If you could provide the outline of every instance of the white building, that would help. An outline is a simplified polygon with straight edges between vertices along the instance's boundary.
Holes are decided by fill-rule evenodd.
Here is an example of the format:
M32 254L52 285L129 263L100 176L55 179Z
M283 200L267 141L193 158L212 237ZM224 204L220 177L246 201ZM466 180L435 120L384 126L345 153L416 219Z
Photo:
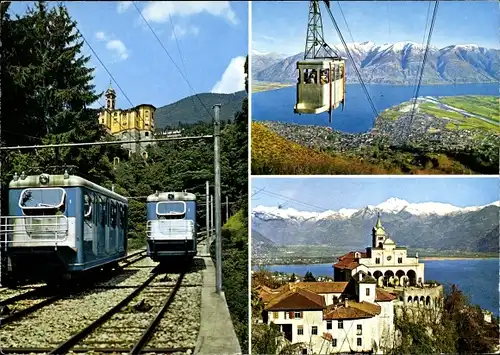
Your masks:
M376 225L372 231L372 246L367 248L364 252L351 252L339 258L339 260L334 266L334 281L346 281L359 271L363 271L375 278L380 286L411 286L422 285L424 282L424 263L419 263L418 254L414 257L408 256L406 247L397 247L395 242L387 235L383 227L379 215Z
M350 352L383 353L382 349L391 338L394 313L393 303L395 296L376 287L376 280L361 271L349 282L308 282L290 283L277 290L262 287L258 290L265 305L263 319L265 323L273 323L279 326L286 339L293 343L304 343L303 354L315 354Z
M394 318L403 311L402 306L407 306L412 315L431 314L424 310L430 309L439 310L442 303L443 286L424 283L424 264L419 263L418 255L408 258L407 248L397 247L394 241L386 235L379 216L376 224L372 231L372 245L363 252L351 252L341 257L334 267L334 282L301 282L291 283L274 290L264 286L258 288L260 297L264 304L263 322L278 324L286 339L293 343L304 343L303 354L343 353L347 352L383 354L385 349L392 348L395 337Z

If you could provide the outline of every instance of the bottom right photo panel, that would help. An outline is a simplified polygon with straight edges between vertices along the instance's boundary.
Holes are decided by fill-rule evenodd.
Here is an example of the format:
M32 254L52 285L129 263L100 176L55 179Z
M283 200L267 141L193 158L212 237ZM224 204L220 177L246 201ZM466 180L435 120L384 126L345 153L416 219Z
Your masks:
M499 176L422 177L252 177L251 222L252 303L251 344L253 354L425 354L448 353L499 353Z

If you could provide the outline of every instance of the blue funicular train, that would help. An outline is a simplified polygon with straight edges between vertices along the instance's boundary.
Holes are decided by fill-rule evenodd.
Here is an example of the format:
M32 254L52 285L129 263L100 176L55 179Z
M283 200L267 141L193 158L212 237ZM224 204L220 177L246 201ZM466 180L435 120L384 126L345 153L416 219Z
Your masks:
M196 213L197 203L195 194L186 192L157 192L147 197L147 254L155 261L164 261L168 258L177 257L185 257L191 260L197 253L197 244L196 235L197 230Z
M7 231L7 252L15 276L39 277L49 282L67 280L73 276L92 269L114 267L120 259L126 256L127 244L127 199L109 190L78 176L70 176L66 171L64 175L51 175L45 174L28 176L16 174L9 185L9 203L7 224L2 227Z

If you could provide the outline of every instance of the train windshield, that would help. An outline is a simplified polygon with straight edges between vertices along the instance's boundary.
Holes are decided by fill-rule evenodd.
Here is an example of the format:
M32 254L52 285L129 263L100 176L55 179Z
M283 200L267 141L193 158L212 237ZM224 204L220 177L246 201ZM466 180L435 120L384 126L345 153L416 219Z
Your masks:
M173 202L159 202L157 205L157 216L182 217L186 212L186 206L185 202L181 201L177 201Z
M35 209L54 210L64 209L65 191L60 188L36 188L34 189L25 189L22 193L20 198L19 205L23 210L27 209L31 210Z

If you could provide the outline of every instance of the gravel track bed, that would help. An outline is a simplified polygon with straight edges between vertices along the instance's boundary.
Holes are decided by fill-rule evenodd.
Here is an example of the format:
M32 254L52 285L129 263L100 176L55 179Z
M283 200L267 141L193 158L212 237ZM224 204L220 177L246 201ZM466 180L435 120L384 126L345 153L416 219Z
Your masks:
M78 345L80 347L104 347L108 348L121 347L132 347L137 342L144 331L145 331L161 308L162 305L172 291L172 287L160 287L150 288L148 287L133 299L121 312L116 314L103 324L99 329L94 332ZM143 301L149 309L145 309L137 310L134 306ZM172 281L175 282L180 275L171 275L177 278ZM155 280L162 279L161 275ZM162 286L167 286L165 282Z
M36 288L43 286L41 285L35 285L32 287L28 288L16 289L2 288L0 291L0 301L2 301L15 296L29 292Z
M99 285L111 286L116 285L139 285L149 277L152 269L158 264L147 258L127 267L118 275L107 281L99 283L95 288L64 299L47 306L25 318L2 327L0 333L0 343L4 347L54 347L65 341L98 318L131 293L132 289L99 289ZM134 268L135 265L146 266L151 266L151 268Z
M181 287L176 294L172 303L164 315L150 341L145 347L148 348L168 348L191 347L195 347L200 326L201 306L201 287L193 287L183 288Z

